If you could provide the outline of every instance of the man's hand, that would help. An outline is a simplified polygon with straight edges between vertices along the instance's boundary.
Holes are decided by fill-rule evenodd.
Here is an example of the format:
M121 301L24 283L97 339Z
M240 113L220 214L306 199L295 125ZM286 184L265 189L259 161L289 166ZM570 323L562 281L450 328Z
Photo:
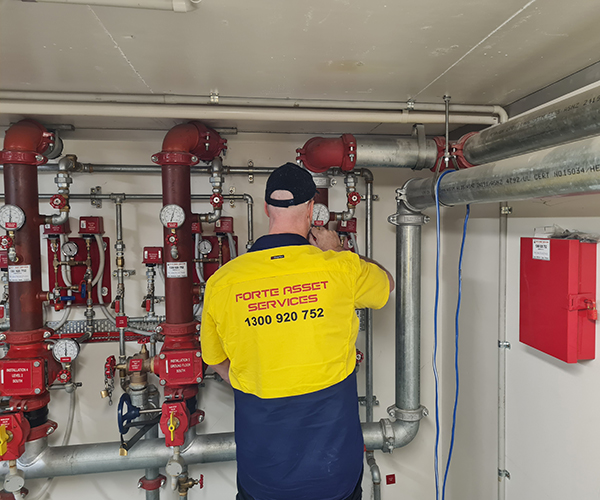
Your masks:
M311 228L308 234L308 239L310 243L323 251L333 250L342 252L343 248L338 235L337 232L329 230L323 227L311 227Z

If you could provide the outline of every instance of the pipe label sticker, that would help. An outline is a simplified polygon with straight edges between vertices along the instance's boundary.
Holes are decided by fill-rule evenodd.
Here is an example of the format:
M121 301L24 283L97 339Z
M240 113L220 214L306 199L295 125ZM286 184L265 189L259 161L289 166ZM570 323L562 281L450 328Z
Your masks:
M187 262L166 262L167 270L167 278L187 278L188 276Z
M532 258L536 260L543 260L550 261L550 239L533 239L532 246Z
M31 265L21 265L19 266L8 266L8 272L9 282L31 282Z

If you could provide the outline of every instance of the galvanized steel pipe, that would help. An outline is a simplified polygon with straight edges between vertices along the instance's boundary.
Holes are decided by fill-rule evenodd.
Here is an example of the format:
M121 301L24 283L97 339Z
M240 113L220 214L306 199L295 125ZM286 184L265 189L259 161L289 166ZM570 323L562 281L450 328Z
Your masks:
M600 137L594 137L517 157L452 173L444 177L440 182L439 197L441 203L448 206L475 203L484 203L600 192ZM406 202L416 210L421 210L435 205L432 179L410 179L404 186Z
M478 165L511 157L595 135L600 134L600 88L594 88L558 102L544 107L538 110L518 116L505 123L488 128L466 140L464 148L464 156L472 165Z

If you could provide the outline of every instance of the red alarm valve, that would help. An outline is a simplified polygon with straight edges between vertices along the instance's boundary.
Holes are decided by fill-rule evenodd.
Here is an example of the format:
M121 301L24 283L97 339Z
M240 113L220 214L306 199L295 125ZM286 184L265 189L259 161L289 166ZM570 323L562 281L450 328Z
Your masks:
M361 198L360 194L354 191L349 193L348 194L348 205L356 206L360 203L361 199Z
M116 361L115 356L111 356L106 360L105 365L105 377L108 379L113 379L115 374L116 366Z
M7 235L3 235L0 239L0 248L4 249L5 250L9 248L13 245L13 241L12 238Z
M59 383L65 384L71 381L71 372L68 370L64 369L59 372L57 379Z
M50 204L53 208L57 209L61 209L65 207L67 203L67 202L66 198L62 195L61 194L57 194L52 196L50 200Z
M176 234L172 233L168 235L165 240L166 240L167 245L171 246L175 246L178 242L178 238Z
M210 200L210 204L215 208L221 208L223 204L223 197L221 194L215 193L211 196Z
M165 444L168 446L182 446L185 441L185 434L190 426L190 414L184 401L166 402L162 405L162 413L160 421L160 428L165 436Z

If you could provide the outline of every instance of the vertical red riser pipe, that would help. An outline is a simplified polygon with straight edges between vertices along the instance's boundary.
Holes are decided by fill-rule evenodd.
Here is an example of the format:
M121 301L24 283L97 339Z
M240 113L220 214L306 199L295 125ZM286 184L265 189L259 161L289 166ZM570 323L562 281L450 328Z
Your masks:
M26 332L43 329L44 325L43 316L43 305L39 297L42 290L41 279L41 258L39 225L44 222L39 214L37 163L4 163L5 203L19 206L25 212L25 225L14 234L14 245L19 260L16 264L31 266L31 281L9 282L10 326L10 332ZM23 120L9 128L6 133L3 153L11 154L20 161L28 161L28 157L33 160L36 155L41 155L48 147L49 134L42 125L32 120Z
M165 349L181 349L198 348L195 327L193 293L193 238L191 230L192 217L191 206L191 185L190 166L201 161L211 161L225 149L225 141L214 131L197 122L191 122L173 127L167 134L163 142L162 151L153 157L153 161L161 165L162 173L163 206L174 204L178 205L185 211L185 223L176 230L178 258L174 259L171 254L171 248L167 244L164 249L164 258L167 268L169 262L187 263L187 277L169 278L167 273L165 284L166 321L164 325ZM171 234L171 230L164 228L164 239Z

